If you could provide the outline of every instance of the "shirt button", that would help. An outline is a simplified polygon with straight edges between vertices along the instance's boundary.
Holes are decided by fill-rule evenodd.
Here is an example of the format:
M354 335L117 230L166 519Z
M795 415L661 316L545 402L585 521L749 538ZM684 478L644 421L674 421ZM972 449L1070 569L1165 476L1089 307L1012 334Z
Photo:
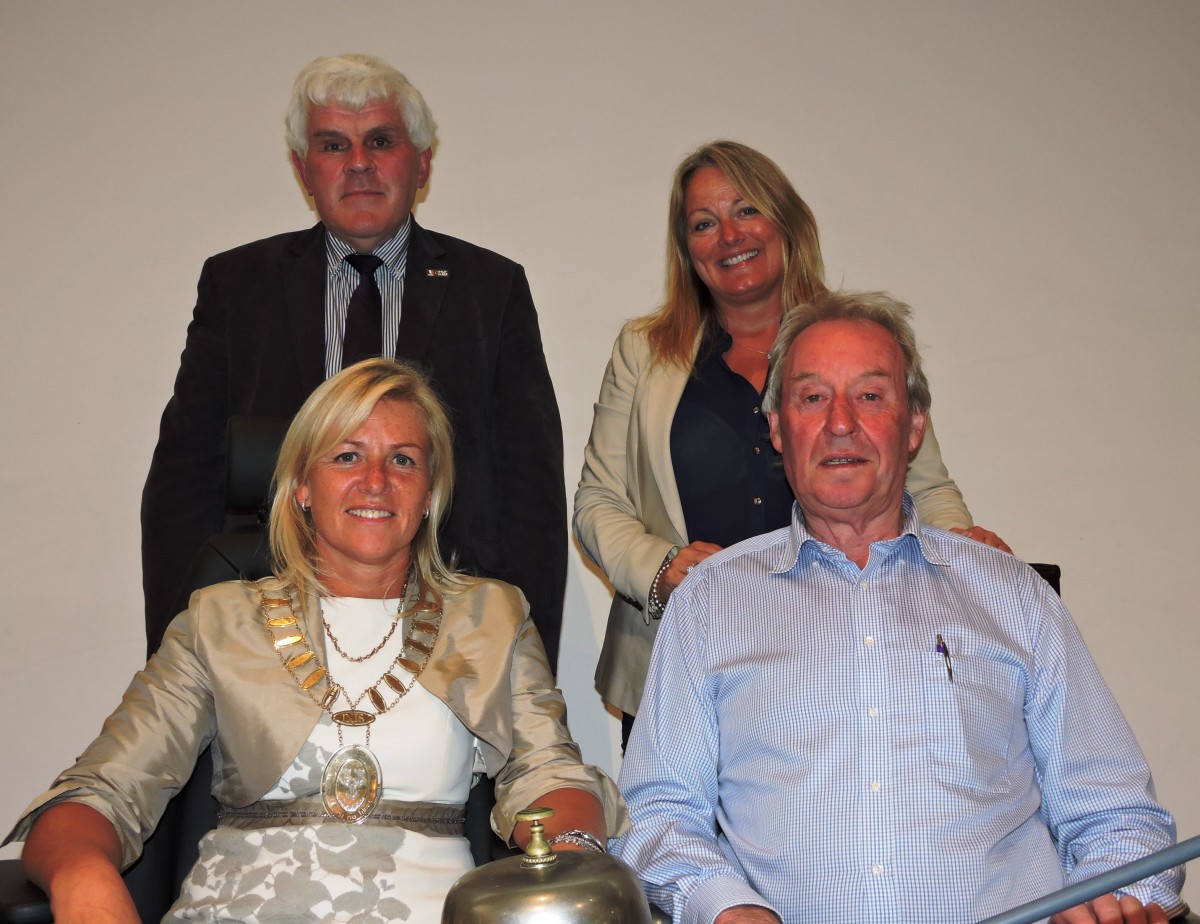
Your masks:
M866 636L864 639L864 644L869 648L873 648L875 645L875 639L871 636Z
M879 793L881 790L881 783L875 781L870 784L870 789L872 793Z
M761 454L761 448L756 446L754 447L753 448L753 452L756 456Z
M877 707L872 706L868 709L868 713L869 717L874 718L878 717L879 711Z
M882 865L878 864L871 865L871 873L876 876L881 876L883 873L883 869Z
M760 414L760 408L756 406L752 409L752 413L756 415Z
M761 497L756 497L752 499L755 506L762 505L762 501Z

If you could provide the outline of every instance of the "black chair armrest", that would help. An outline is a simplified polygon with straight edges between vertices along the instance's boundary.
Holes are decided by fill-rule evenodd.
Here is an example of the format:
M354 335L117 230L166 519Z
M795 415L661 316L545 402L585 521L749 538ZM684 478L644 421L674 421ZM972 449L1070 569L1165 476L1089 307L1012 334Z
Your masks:
M20 861L15 859L0 860L0 924L52 924L53 920L48 899L42 891L27 879Z

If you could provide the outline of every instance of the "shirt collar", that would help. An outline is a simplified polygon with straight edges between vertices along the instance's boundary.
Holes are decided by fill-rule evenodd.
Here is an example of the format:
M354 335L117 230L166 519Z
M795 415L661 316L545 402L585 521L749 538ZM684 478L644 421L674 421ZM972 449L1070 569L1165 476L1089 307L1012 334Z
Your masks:
M733 347L732 337L724 327L718 323L707 329L701 345L701 351L708 353L724 353Z
M407 248L413 220L411 213L405 222L393 237L377 246L372 253L381 258L393 276L403 273ZM353 247L326 231L327 272L332 276L344 272L347 266L344 260L346 256L355 252Z
M933 543L926 527L919 519L913 497L905 489L902 501L902 521L900 533L893 538L872 543L873 546L889 546L893 550L905 542L915 542L923 558L931 565L946 565L945 560ZM796 565L805 546L811 543L811 548L823 555L842 553L812 535L805 525L803 512L798 502L794 502L787 541L781 550L779 557L771 573L781 574L791 570Z

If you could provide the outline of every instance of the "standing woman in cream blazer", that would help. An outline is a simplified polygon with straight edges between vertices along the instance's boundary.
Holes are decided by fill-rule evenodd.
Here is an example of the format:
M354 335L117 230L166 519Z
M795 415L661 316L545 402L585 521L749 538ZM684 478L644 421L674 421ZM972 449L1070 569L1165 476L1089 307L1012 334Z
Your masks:
M669 208L667 300L655 314L629 322L620 333L602 383L575 503L573 530L590 558L602 568L616 591L595 677L604 700L624 712L623 741L639 706L658 619L671 593L693 566L726 545L788 524L793 500L759 406L768 371L767 358L785 309L804 303L825 288L817 228L812 213L774 162L748 146L717 140L690 154L676 170ZM931 425L910 466L906 484L924 521L1008 550L996 534L974 525L958 488L946 471Z

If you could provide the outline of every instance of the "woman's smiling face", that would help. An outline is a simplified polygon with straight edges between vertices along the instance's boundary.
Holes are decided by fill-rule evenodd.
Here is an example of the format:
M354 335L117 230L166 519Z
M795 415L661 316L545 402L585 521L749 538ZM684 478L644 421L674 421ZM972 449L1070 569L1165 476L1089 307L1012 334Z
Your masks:
M782 239L776 227L752 205L742 195L715 166L698 168L688 181L685 198L685 215L687 248L695 270L711 294L718 309L723 311L745 304L759 303L772 298L780 303L783 278Z
M330 592L342 596L377 597L398 595L411 560L411 546L431 501L430 443L422 416L414 404L400 399L381 399L362 426L315 462L305 482L296 490L296 500L311 507L317 569Z

